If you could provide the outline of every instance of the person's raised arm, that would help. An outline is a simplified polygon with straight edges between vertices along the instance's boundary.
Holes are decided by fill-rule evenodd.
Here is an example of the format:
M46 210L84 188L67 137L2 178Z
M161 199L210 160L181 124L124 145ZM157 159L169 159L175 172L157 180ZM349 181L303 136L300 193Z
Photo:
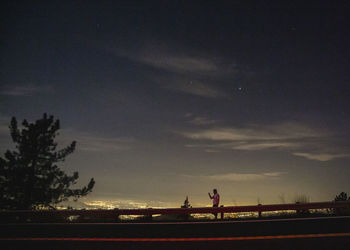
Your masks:
M209 198L212 199L213 199L213 198L209 192L208 191Z

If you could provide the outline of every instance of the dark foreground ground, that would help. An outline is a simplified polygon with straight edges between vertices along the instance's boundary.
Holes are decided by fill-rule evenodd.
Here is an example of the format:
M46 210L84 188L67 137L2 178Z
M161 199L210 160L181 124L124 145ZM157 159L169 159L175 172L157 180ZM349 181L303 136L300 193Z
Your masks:
M7 249L260 249L274 249L279 250L294 249L350 249L350 217L332 217L330 218L290 219L282 220L260 220L254 221L226 222L174 223L144 223L74 224L2 224L0 230L0 249Z

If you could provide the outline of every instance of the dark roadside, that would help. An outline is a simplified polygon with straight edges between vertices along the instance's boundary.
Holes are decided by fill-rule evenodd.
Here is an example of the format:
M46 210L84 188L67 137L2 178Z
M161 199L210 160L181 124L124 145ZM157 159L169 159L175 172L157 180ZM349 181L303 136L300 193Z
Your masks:
M342 233L350 233L350 216L335 217L274 219L230 221L192 222L134 223L49 223L3 224L0 230L1 249L23 249L30 247L38 249L166 249L266 249L349 249L350 243L350 236L336 236ZM113 239L178 239L199 238L214 239L219 237L231 237L231 240L176 241L127 241L123 242L117 241L107 241ZM278 236L272 239L255 238L261 236ZM51 239L58 238L62 240L27 240L32 239L45 238ZM21 242L15 238L28 238ZM282 237L295 235L298 237L286 238ZM84 238L87 240L73 240ZM308 237L300 237L303 235Z

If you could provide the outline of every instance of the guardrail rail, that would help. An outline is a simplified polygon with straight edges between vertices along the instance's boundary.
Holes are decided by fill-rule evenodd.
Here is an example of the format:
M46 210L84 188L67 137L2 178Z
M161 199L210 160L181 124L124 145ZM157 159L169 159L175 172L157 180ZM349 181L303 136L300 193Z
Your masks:
M315 202L307 203L285 204L258 205L246 206L233 206L186 208L157 208L135 209L121 209L105 210L107 209L75 210L6 210L0 211L0 223L21 222L45 222L65 220L71 216L79 216L82 218L94 218L94 220L113 220L118 221L119 216L124 215L142 215L152 217L152 215L164 215L175 214L180 215L203 214L221 214L220 218L223 219L225 213L257 212L260 218L263 212L294 210L298 213L302 213L311 209L336 209L339 211L350 211L350 201L338 201L336 202Z

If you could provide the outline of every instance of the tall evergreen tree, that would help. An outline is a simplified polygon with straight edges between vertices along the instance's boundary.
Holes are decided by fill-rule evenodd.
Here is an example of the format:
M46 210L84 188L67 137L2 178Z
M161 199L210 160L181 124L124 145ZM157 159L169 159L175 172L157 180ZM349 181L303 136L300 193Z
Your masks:
M68 175L57 166L57 163L63 162L68 155L74 152L76 144L75 140L65 148L57 151L57 144L55 138L60 127L59 119L55 120L53 116L48 117L45 113L42 119L37 120L35 123L29 123L24 119L22 123L22 129L18 128L17 120L14 116L9 127L12 139L15 144L15 150L7 150L4 155L4 159L0 157L0 208L5 209L35 209L41 207L49 207L53 208L56 204L67 200L71 197L75 200L90 193L94 186L95 182L93 178L89 181L88 185L80 189L72 189L71 186L74 185L79 177L78 172L74 172L72 176Z

